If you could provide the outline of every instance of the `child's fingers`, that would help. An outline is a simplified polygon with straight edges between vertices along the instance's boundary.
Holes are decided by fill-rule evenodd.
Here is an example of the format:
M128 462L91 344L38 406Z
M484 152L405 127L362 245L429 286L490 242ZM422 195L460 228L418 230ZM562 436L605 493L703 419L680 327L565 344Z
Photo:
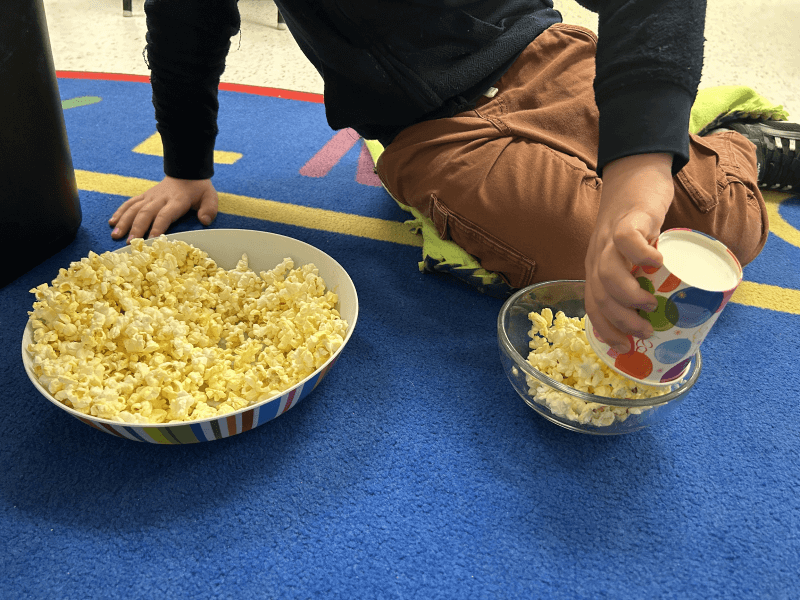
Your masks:
M627 309L649 307L655 303L653 296L647 291L642 289L632 274L631 262L616 245L607 247L597 264L597 286L602 288L602 294L598 295L600 302L605 303L610 300Z
M638 266L645 266L660 267L663 262L663 258L660 253L648 240L658 238L658 228L650 225L648 215L642 215L638 217L631 217L631 221L618 228L613 237L614 243L619 253L633 265Z
M615 246L609 246L601 255L595 271L587 273L587 310L593 325L607 342L614 347L628 344L627 335L643 338L649 337L653 334L652 326L638 314L637 309L652 310L655 300L650 293L642 289L630 272L630 264Z
M218 211L218 196L215 190L212 188L211 190L204 193L197 208L197 215L198 219L204 226L208 226L216 218Z
M109 225L113 226L117 225L118 221L122 216L129 208L143 199L144 195L143 194L128 199L128 200L121 204L109 219Z
M167 202L156 214L152 219L149 236L150 238L157 237L165 233L172 223L173 223L186 213L186 209L181 205L174 202Z
M128 201L125 204L129 205L118 215L116 215L115 223L111 223L114 227L111 234L112 239L120 239L126 236L130 230L142 206L142 197L137 197L135 202Z

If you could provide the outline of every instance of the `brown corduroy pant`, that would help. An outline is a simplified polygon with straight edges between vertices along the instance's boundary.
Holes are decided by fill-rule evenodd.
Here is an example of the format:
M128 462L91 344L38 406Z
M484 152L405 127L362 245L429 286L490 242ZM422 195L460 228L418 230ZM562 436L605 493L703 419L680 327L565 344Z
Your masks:
M386 189L401 203L415 208L432 220L443 239L450 239L477 258L485 269L500 273L516 289L539 281L585 278L584 259L599 207L602 182L595 172L598 142L598 112L594 99L596 36L582 27L560 24L548 29L529 45L506 74L494 86L500 91L492 98L480 98L475 109L454 116L416 124L402 131L382 154L376 167ZM687 227L712 235L728 246L744 265L758 256L768 236L768 216L758 185L754 146L739 133L729 132L704 137L690 136L690 162L674 177L675 197L662 228Z

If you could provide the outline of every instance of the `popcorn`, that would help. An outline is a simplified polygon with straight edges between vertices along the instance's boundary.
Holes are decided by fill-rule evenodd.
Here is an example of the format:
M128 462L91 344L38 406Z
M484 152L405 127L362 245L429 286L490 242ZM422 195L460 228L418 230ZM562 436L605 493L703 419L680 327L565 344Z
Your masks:
M639 384L615 372L599 359L589 345L585 333L585 318L567 317L561 310L554 316L551 309L545 308L540 313L532 312L528 315L531 324L528 363L544 374L575 389L591 394L605 397L642 399L660 396L672 390L674 386L664 388ZM623 407L584 401L549 387L530 375L525 375L529 393L537 403L544 405L555 415L583 424L590 424L601 427L624 421L631 415L639 415L653 406Z
M327 288L313 263L296 268L288 257L273 269L256 274L249 267L246 253L230 272L218 267L206 253L188 244L161 236L148 246L141 238L131 241L131 253L93 253L61 270L51 284L43 284L30 291L37 296L31 312L32 342L29 346L33 369L41 384L59 401L84 414L129 424L180 422L221 416L281 394L318 369L341 347L348 327L336 308L338 296Z

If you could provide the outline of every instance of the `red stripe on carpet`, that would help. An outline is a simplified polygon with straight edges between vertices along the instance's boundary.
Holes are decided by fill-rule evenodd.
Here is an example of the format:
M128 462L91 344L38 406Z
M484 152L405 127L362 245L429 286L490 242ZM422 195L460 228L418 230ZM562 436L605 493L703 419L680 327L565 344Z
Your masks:
M275 97L286 99L305 101L315 103L324 103L324 96L320 94L256 86L249 85L228 83L222 82L219 86L219 90L251 94L255 95Z
M241 93L317 103L324 103L324 96L320 94L248 85L220 82L219 90ZM150 83L150 77L146 75L140 75L109 73L73 71L56 71L56 77L61 78L118 81Z
M59 78L82 79L101 80L120 81L137 82L150 83L150 77L145 75L120 74L114 73L81 72L79 71L56 71L56 76Z

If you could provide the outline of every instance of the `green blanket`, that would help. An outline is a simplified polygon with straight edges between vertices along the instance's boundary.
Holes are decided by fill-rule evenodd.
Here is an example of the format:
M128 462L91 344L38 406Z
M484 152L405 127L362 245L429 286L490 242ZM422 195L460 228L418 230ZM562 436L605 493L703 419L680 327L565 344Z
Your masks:
M451 274L484 293L504 298L514 291L499 274L482 269L477 259L469 254L452 241L441 239L432 221L415 209L397 202L400 207L411 214L414 218L406 222L410 229L423 236L422 259L418 264L422 272L443 272ZM690 121L690 132L701 135L734 120L750 119L763 120L786 120L789 116L782 106L776 105L746 86L721 86L699 90L692 109ZM376 164L384 146L375 140L364 140Z

